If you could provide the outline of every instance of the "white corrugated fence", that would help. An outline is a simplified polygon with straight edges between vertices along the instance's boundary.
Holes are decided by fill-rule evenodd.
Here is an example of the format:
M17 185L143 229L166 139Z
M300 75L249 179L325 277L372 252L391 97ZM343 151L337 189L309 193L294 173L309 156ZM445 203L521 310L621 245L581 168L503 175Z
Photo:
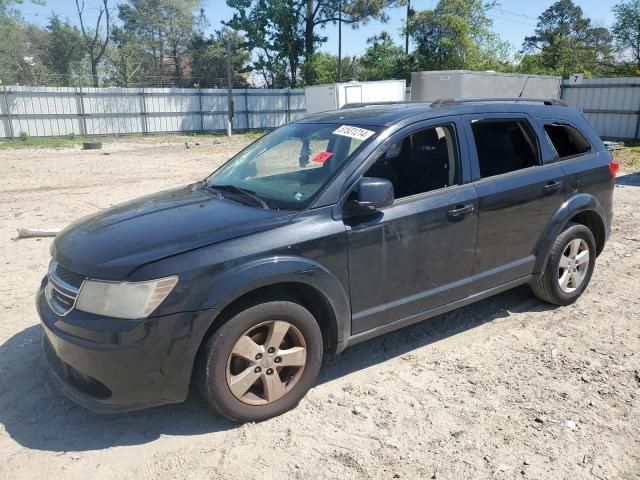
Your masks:
M225 131L227 115L227 91L222 89L36 87L0 86L0 138L15 138L25 131L29 136L116 135L175 132ZM640 78L607 78L603 79L586 79L580 84L563 81L562 97L569 105L580 108L602 138L638 141L640 134ZM304 89L234 89L234 130L270 129L305 116Z
M601 79L584 79L581 84L574 84L567 80L563 81L562 99L570 105L581 109L587 119L594 127L601 137L606 138L634 141L639 139L640 117L640 78L603 78Z
M227 114L227 89L137 88L95 88L2 86L0 90L0 138L15 138L25 131L29 136L110 135L143 134L148 133L222 131L226 130ZM304 89L233 89L234 111L233 130L271 129L304 116Z

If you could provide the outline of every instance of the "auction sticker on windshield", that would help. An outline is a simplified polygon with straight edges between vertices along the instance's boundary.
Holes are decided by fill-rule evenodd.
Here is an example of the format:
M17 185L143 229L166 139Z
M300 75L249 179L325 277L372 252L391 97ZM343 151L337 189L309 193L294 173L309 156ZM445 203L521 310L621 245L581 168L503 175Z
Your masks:
M351 126L343 125L336 129L333 134L352 138L364 141L374 134L375 132L363 128Z

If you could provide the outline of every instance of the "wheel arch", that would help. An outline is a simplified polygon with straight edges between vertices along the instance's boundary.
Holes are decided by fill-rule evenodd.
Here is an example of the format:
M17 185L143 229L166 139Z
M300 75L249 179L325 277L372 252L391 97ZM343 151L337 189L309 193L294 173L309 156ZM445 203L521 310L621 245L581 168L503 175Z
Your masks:
M604 210L596 198L588 194L578 194L567 200L556 212L547 226L536 247L536 261L533 274L539 274L543 273L548 259L551 248L556 238L566 227L570 222L578 223L584 225L591 230L596 240L596 254L599 255L603 249L607 238L607 235Z
M200 342L199 350L219 327L241 311L249 307L266 301L279 300L289 300L298 303L309 310L316 319L321 329L325 349L335 350L339 344L350 335L350 305L347 294L340 281L321 265L311 260L297 257L280 257L269 259L263 259L244 266L226 271L212 282L211 294L202 309L212 309L220 312L213 320Z

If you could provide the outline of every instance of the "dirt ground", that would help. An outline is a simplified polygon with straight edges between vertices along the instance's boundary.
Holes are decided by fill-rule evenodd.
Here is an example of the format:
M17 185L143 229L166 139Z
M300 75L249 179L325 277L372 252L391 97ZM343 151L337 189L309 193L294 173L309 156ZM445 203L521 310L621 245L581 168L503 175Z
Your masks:
M535 299L525 287L356 346L324 364L319 381L296 410L261 424L233 425L208 412L195 392L184 404L113 416L94 415L64 399L49 383L41 353L41 333L33 297L48 264L50 239L16 239L16 227L62 227L78 217L131 198L200 179L247 141L241 137L233 141L201 139L198 145L157 141L108 144L103 151L53 150L0 151L0 313L0 478L5 480L34 478L95 479L395 479L640 479L640 171L620 177L615 193L615 228L586 293L573 307L553 308Z

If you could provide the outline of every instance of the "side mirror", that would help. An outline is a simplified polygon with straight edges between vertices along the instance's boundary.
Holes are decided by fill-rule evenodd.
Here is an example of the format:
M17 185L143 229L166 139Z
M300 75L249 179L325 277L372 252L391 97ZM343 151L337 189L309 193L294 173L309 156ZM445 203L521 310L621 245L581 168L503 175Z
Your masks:
M359 181L354 193L355 195L354 204L360 208L374 210L390 206L394 203L394 190L393 185L389 180L380 178L363 177Z

